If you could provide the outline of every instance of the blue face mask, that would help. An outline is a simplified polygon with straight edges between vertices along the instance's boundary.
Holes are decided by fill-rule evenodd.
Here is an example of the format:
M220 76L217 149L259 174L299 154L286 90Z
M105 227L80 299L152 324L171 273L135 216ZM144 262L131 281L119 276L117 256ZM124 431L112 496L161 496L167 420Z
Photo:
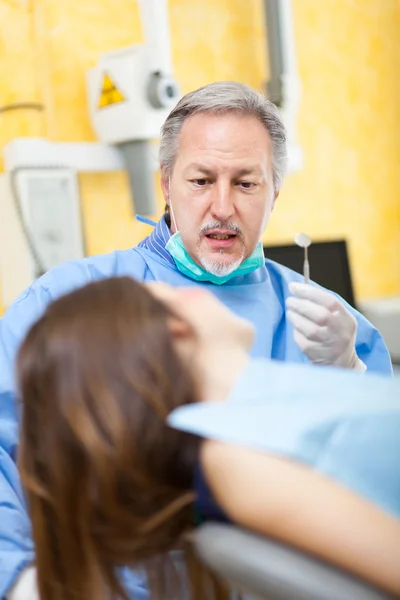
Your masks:
M196 281L210 282L219 285L223 284L232 278L245 275L257 269L265 264L265 260L263 250L263 246L261 242L258 243L253 253L245 260L234 271L227 275L220 276L210 273L193 261L189 255L183 244L181 236L179 232L173 234L167 243L166 248L172 257L179 271L188 277Z

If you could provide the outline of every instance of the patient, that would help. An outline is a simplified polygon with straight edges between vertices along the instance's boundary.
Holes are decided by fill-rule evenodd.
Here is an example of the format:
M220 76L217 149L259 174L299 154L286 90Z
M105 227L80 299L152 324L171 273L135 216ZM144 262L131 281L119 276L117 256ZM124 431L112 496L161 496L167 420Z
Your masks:
M400 398L394 398L398 382L383 378L380 386L386 397L370 398L368 381L374 377L317 367L284 365L248 359L254 333L250 324L234 315L207 292L200 288L177 289L158 283L146 287L127 278L115 278L89 284L53 302L27 335L18 357L17 374L23 406L19 463L31 517L41 600L101 600L125 595L119 576L119 567L146 568L152 598L184 598L180 578L191 586L193 599L224 598L227 592L201 570L190 550L190 533L201 519L223 518L316 555L400 597L400 468ZM184 550L190 578L185 578L174 549ZM365 404L353 393L355 388L365 391ZM346 397L346 385L353 390L352 397Z

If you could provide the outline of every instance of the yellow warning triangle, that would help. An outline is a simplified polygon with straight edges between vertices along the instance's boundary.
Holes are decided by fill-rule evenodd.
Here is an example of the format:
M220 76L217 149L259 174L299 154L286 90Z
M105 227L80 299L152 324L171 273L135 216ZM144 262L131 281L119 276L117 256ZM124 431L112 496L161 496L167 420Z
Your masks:
M125 101L125 97L118 89L112 80L108 73L104 73L101 90L98 102L98 110L114 104L120 103Z

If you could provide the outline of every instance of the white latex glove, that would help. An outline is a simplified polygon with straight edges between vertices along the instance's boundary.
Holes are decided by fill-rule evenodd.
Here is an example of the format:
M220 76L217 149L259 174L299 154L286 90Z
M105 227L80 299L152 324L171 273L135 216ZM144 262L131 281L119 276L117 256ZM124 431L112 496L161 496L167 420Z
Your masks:
M24 569L14 585L6 595L6 600L40 600L39 597L35 567L31 566Z
M334 294L308 284L300 283L290 283L289 288L294 297L289 297L286 301L287 317L294 327L294 339L301 350L309 358L312 363L323 365L331 365L364 371L366 367L356 354L355 345L357 326L356 318L351 314Z

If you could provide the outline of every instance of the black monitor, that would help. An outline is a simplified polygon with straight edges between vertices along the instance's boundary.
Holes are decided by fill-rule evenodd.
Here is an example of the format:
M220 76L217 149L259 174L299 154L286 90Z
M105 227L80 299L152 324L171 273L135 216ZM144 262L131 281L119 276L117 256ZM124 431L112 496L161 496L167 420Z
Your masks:
M308 254L310 266L310 278L317 283L324 287L337 293L352 306L355 307L355 302L346 244L344 240L339 241L313 242L308 249ZM264 253L265 257L277 262L301 274L303 274L304 249L294 245L264 246Z

